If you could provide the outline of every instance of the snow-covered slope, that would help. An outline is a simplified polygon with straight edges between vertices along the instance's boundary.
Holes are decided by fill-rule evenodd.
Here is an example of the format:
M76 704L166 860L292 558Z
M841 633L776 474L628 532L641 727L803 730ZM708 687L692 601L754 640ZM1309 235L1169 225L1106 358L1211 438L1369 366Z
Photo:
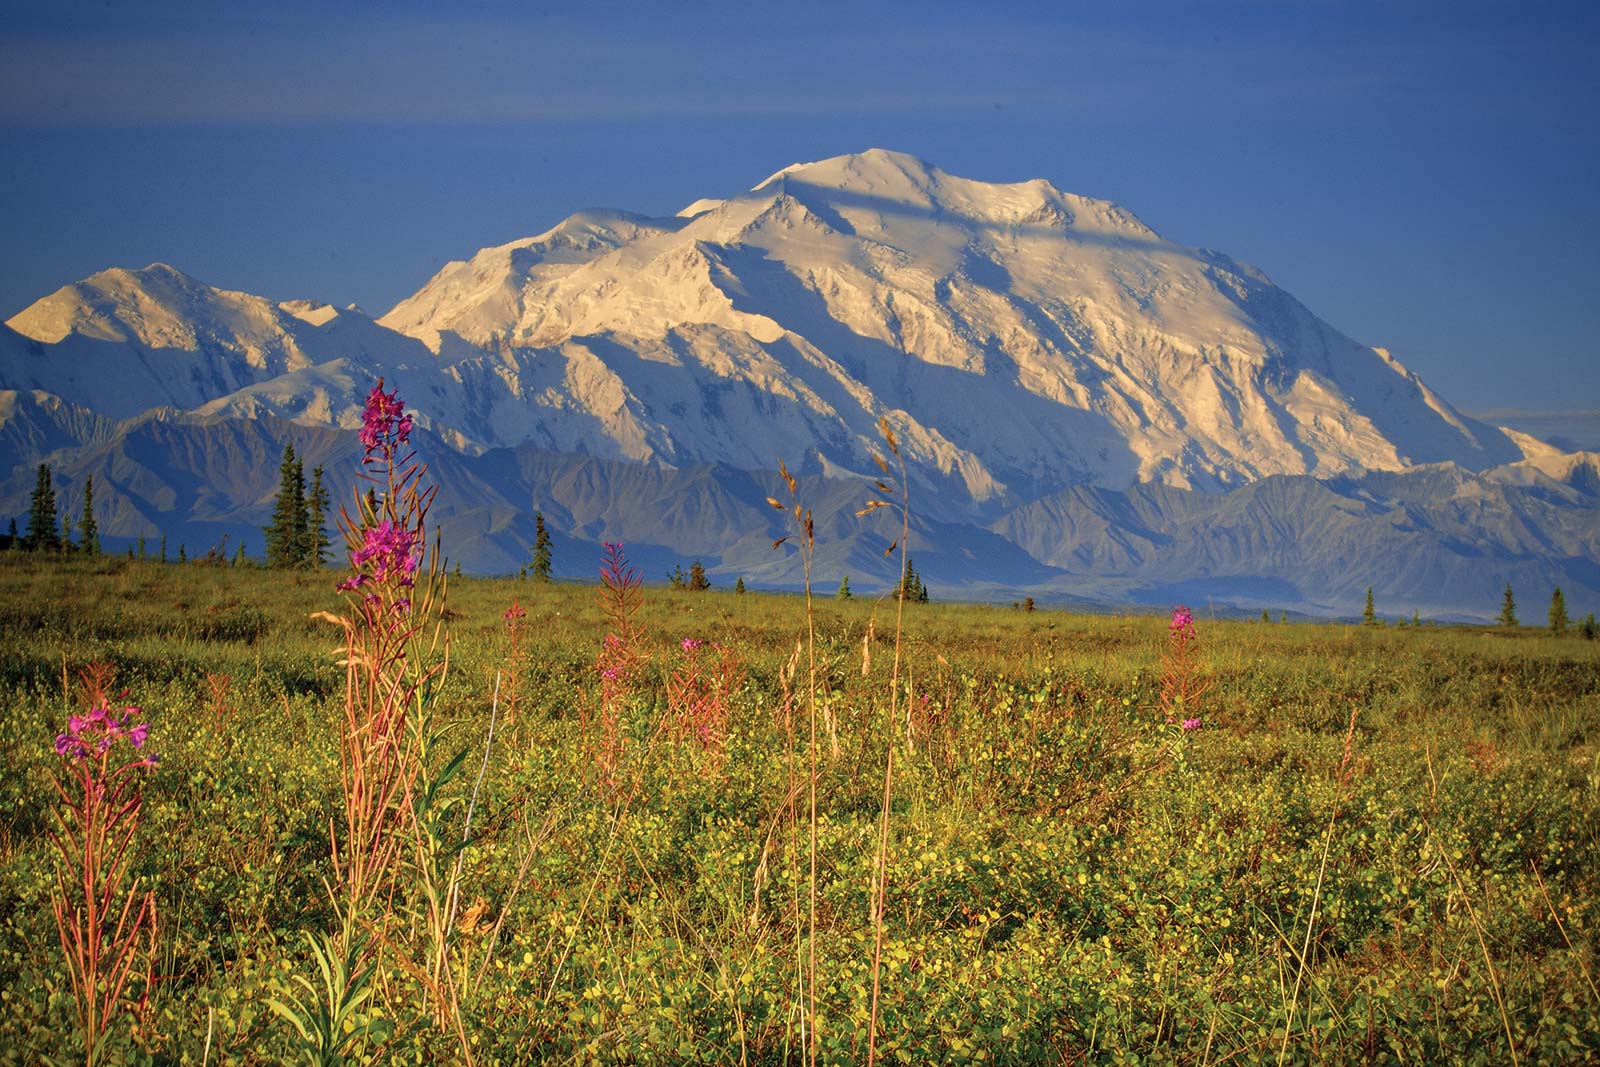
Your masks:
M697 460L764 466L813 451L836 469L865 469L878 414L889 414L917 470L975 502L1026 498L1077 482L1119 487L1142 480L1213 489L1280 472L1320 476L1446 460L1477 470L1522 458L1524 450L1505 433L1461 416L1388 354L1343 337L1256 271L1224 256L1169 243L1118 206L1065 193L1043 180L996 185L950 176L910 156L874 150L784 169L744 194L697 202L670 220L596 211L577 214L550 231L449 265L379 321L447 356L466 347L507 353L507 386L535 377L522 394L541 422L583 415L592 445L624 457L675 464Z

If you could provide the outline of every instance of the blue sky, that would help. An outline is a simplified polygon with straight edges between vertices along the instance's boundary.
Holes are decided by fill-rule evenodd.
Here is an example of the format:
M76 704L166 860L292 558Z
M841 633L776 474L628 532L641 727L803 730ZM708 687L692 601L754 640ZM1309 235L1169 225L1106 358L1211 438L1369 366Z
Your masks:
M280 298L307 296L384 311L449 259L542 230L583 206L613 206L657 214L751 185L788 163L879 146L914 153L952 173L998 181L1044 177L1071 191L1118 201L1171 239L1222 250L1257 265L1334 326L1367 343L1385 345L1463 409L1600 410L1600 212L1595 179L1600 156L1600 4L1290 2L1041 4L689 3L586 3L311 5L9 3L0 41L0 316L97 269L166 261L212 284Z

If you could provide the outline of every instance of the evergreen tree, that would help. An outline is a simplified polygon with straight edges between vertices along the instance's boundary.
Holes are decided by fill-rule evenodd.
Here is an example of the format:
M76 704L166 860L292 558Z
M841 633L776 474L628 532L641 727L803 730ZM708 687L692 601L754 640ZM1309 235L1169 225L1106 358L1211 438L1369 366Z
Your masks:
M1516 614L1514 597L1511 585L1508 583L1505 589L1501 612L1499 618L1499 624L1508 628L1515 628L1520 624Z
M743 595L745 592L745 588L742 577L736 578L736 583L734 588L734 592L739 595Z
M280 467L280 486L275 501L270 525L264 528L266 539L266 559L268 567L283 568L298 566L305 558L306 519L303 476L300 462L296 457L292 445L286 445Z
M1579 628L1580 635L1587 640L1595 640L1600 631L1597 627L1597 623L1594 613L1590 612L1584 618Z
M547 583L551 580L552 560L552 541L547 529L541 512L535 512L535 537L532 566L533 577L538 581Z
M1566 609L1564 596L1559 586L1554 589L1548 615L1548 620L1552 633L1556 636L1564 636L1570 623Z
M237 568L241 568L248 565L248 559L243 541L241 540L234 558L232 565Z
M13 517L9 522L7 538L7 547L12 549L21 548L20 539L15 518Z
M843 600L851 599L853 594L850 588L848 574L841 581L836 594L836 599Z
M926 603L928 599L928 592L920 577L915 572L912 559L907 557L905 569L898 595L903 599L912 602L919 602Z
M186 564L188 560L186 550L186 546L182 543L180 543L177 560L178 564Z
M142 561L146 558L147 551L145 537L142 533L137 536L137 558Z
M1374 599L1372 587L1368 586L1366 592L1365 605L1362 618L1364 625L1372 626L1376 624L1376 617Z
M159 553L159 562L165 564L167 561L167 536L163 533L160 540Z
M82 515L79 520L80 546L85 555L96 556L100 555L100 544L98 539L97 526L93 513L93 481L91 475L85 481Z
M308 569L319 570L326 561L326 553L331 544L326 528L327 509L330 502L329 495L323 481L323 467L319 465L313 469L310 488L306 499L307 521L307 533L305 559Z
M71 539L71 521L69 512L63 511L61 515L60 533L58 544L62 552L69 552L75 549Z
M712 586L699 559L692 562L688 576L687 587L689 591L701 592L709 590Z
M25 546L31 550L44 550L60 548L54 490L48 465L40 463L37 470L36 484L31 498Z
M680 565L675 565L674 571L668 573L668 578L669 588L673 590L684 590L688 581Z

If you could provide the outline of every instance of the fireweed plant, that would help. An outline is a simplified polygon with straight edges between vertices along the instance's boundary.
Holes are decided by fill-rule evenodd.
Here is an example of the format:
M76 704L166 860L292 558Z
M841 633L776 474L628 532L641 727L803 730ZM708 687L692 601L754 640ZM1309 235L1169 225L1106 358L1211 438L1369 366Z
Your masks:
M91 697L89 711L69 716L66 730L55 737L55 750L60 759L53 776L59 803L52 811L55 823L50 835L57 852L53 906L60 943L66 959L87 1065L100 1063L102 1047L134 984L140 993L134 1007L141 1018L146 1014L152 987L156 923L155 896L129 875L143 800L143 783L158 761L146 751L149 723L133 721L143 713L134 705L114 709L96 678L85 672L84 687Z
M714 776L720 772L725 758L725 746L732 696L742 682L743 672L737 653L723 644L685 637L680 644L680 658L666 682L668 735L694 746L698 768L703 775Z
M1159 707L1168 724L1179 725L1184 731L1200 727L1199 704L1209 685L1201 673L1196 654L1198 640L1192 613L1185 605L1174 608L1169 624L1166 643L1162 652L1159 700Z
M628 565L621 543L604 542L600 578L599 603L608 620L608 628L595 664L600 683L598 718L593 730L585 729L601 790L609 794L617 791L620 785L619 772L622 758L626 710L633 696L644 655L640 648L641 633L634 617L642 602L642 580L636 568Z
M336 588L347 595L343 615L330 617L344 630L345 699L340 756L344 803L343 827L330 827L340 931L335 936L309 940L323 980L321 990L298 978L315 1002L274 1003L272 1008L295 1025L311 1063L339 1062L362 1041L380 1042L393 1033L391 1023L365 1008L381 950L395 947L396 918L410 918L410 929L422 929L420 962L398 949L387 956L426 988L435 1025L461 1033L455 986L448 959L454 883L450 861L462 845L446 823L459 802L444 792L466 757L465 749L435 769L439 732L433 720L434 695L448 665L448 640L442 624L446 582L437 543L428 551L427 514L438 489L425 481L426 469L408 443L414 422L395 392L384 392L381 378L367 398L360 438L364 449L353 511L341 505L339 519L351 572Z

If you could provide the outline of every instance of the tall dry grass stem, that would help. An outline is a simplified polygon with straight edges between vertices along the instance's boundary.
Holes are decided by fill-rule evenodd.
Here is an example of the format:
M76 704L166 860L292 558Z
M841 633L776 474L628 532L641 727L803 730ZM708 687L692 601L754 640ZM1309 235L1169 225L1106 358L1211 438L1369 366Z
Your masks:
M1333 833L1347 782L1352 755L1357 709L1352 707L1337 777L1334 802L1329 815L1304 941L1298 956L1296 976L1285 1020L1284 1033L1278 1057L1278 1064L1284 1063L1298 1005L1298 998L1309 963L1309 955L1330 853Z
M815 1064L819 1042L816 1002L816 952L818 884L817 871L818 815L816 787L818 774L816 657L815 652L815 619L812 584L815 537L812 511L799 502L797 481L780 459L779 470L789 492L790 504L786 505L771 496L767 502L777 510L788 513L795 523L796 533L773 541L773 549L778 548L793 537L797 540L802 564L806 613L806 647L808 670L807 698L808 720L808 863L807 891L808 895L807 931L802 995L807 1006L802 1023L806 1062Z
M905 596L904 579L907 568L907 542L909 535L908 487L904 461L895 436L885 417L880 417L879 429L899 466L899 486L891 487L882 480L875 482L875 488L882 496L872 498L857 516L863 516L884 507L898 507L902 521L900 536L884 551L887 558L899 547L901 555L899 572L903 577L896 593L896 618L893 662L890 685L890 708L887 722L883 784L879 823L879 838L875 859L871 898L873 933L873 944L867 1064L871 1067L876 1061L876 1040L878 1031L890 819L894 773L895 725L898 720L899 675L901 663ZM873 459L887 478L889 472L888 463L880 456L874 454ZM869 670L870 662L867 643L863 644L863 675ZM908 754L913 743L909 731L910 699L908 695ZM897 498L893 503L883 497Z

